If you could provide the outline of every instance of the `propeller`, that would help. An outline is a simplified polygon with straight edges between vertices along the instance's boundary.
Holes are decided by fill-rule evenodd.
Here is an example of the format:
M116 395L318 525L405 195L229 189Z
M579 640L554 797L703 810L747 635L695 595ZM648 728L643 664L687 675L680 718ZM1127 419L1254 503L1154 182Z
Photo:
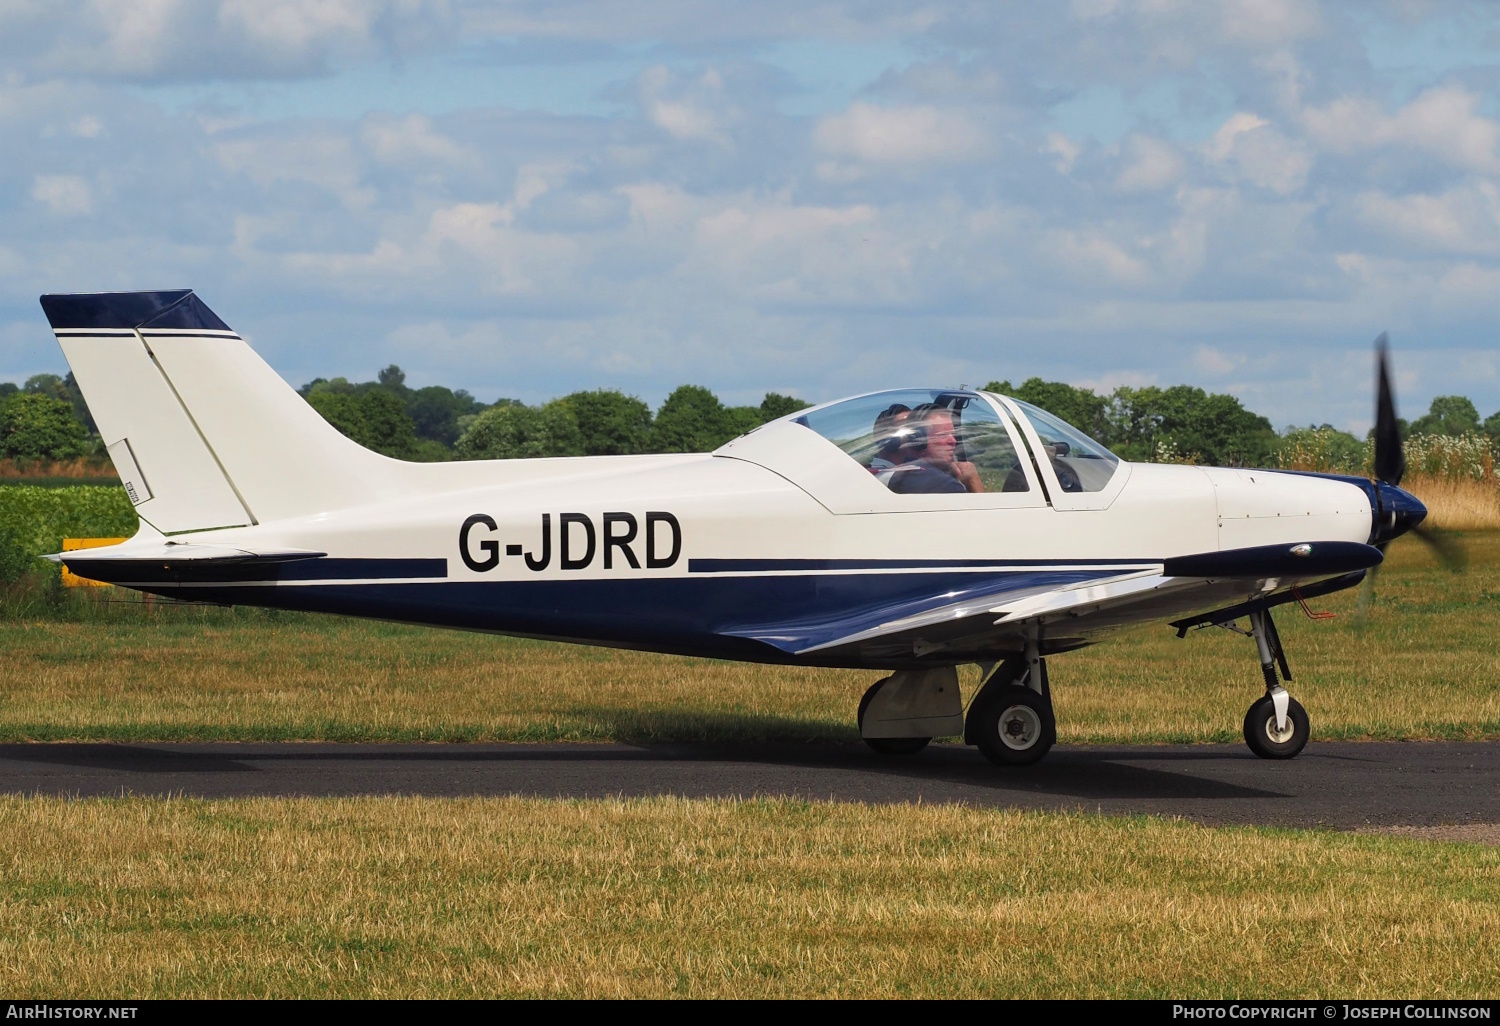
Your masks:
M1406 469L1404 451L1389 373L1389 341L1387 333L1382 332L1375 341L1377 368L1376 418L1374 432L1374 475L1377 480L1398 487Z
M1373 466L1381 523L1372 542L1382 553L1397 536L1409 532L1429 546L1445 568L1454 571L1462 570L1467 565L1467 553L1455 537L1422 523L1427 510L1408 493L1398 489L1406 470L1403 441L1397 416L1389 366L1389 341L1387 333L1383 332L1375 339L1377 379ZM1355 621L1362 623L1375 596L1375 585L1380 566L1369 569L1359 593Z

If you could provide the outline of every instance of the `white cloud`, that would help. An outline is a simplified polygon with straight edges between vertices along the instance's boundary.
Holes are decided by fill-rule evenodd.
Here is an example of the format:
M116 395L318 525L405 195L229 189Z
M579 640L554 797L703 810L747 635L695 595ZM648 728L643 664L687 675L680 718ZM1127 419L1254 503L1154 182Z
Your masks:
M1224 37L1252 48L1277 47L1319 33L1323 27L1317 5L1306 0L1231 0L1218 5Z
M711 68L691 82L680 82L667 67L659 65L644 70L637 81L639 101L649 121L670 136L678 140L708 142L726 149L733 145L726 123L724 83L720 75Z
M1267 120L1251 113L1239 112L1231 117L1218 129L1206 148L1207 155L1214 161L1233 169L1234 178L1281 195L1290 195L1302 189L1312 165L1311 157L1304 146L1291 140L1276 130Z
M1227 120L1216 132L1209 145L1208 152L1213 159L1221 161L1227 159L1233 151L1235 143L1240 136L1268 125L1266 120L1254 114L1240 111Z
M93 192L88 182L83 177L72 175L40 175L35 178L31 194L33 199L47 207L51 213L61 216L76 216L90 214L93 210Z
M1193 354L1193 366L1202 373L1211 377L1222 377L1237 370L1245 364L1247 358L1242 354L1216 347L1199 346Z
M36 17L30 4L19 11L0 12L0 25L8 28L9 42L0 34L0 50L10 49L19 66L35 72L80 77L177 80L302 77L327 72L332 59L412 49L453 32L453 14L449 0L60 0L48 6L47 18Z
M1423 92L1389 116L1374 99L1356 96L1344 97L1321 107L1307 109L1302 116L1308 135L1319 144L1337 152L1350 153L1377 147L1407 147L1436 156L1454 168L1486 174L1500 173L1500 123L1479 113L1481 97L1458 86L1439 86Z
M1123 192L1153 192L1169 188L1177 184L1184 171L1184 162L1175 148L1160 139L1137 135L1128 140L1124 148L1127 162L1116 177L1115 187Z
M814 144L820 152L841 158L869 164L918 166L960 163L974 160L989 154L991 142L983 128L962 112L927 106L880 106L856 101L844 113L824 118L814 130Z
M1049 132L1046 137L1041 151L1054 155L1056 169L1063 174L1069 174L1082 150L1081 146L1061 132Z
M85 115L73 120L69 125L69 130L75 137L90 139L99 137L104 131L104 127L99 118L89 115Z
M1426 251L1466 255L1500 255L1500 189L1494 182L1482 181L1455 188L1439 195L1421 194L1394 196L1372 191L1362 193L1353 200L1357 215L1366 227Z
M912 259L906 251L909 241L895 236L880 222L878 211L867 205L836 207L795 204L783 196L745 195L697 219L692 266L695 275L707 272L734 291L771 303L895 303L911 298Z
M1069 229L1050 233L1040 247L1054 264L1076 282L1088 285L1138 286L1147 283L1151 276L1147 263L1117 242L1098 232L1087 229Z
M412 161L426 161L447 164L461 164L471 159L468 151L453 140L435 129L430 119L418 113L399 118L381 114L372 116L366 120L361 132L362 141L376 159L386 163L400 163Z
M523 209L530 206L536 199L563 184L577 166L570 162L524 164L518 169L514 197L516 206Z
M365 184L359 155L349 137L339 132L308 132L304 130L281 135L256 134L217 142L211 149L223 170L245 175L262 189L283 182L305 183L325 191L349 207L366 207L374 200L375 192Z
M1436 302L1455 308L1470 309L1490 318L1490 352L1500 349L1500 331L1494 327L1496 299L1500 294L1500 267L1468 261L1446 268L1436 284L1433 295Z
M300 52L335 39L363 39L371 32L375 18L387 12L396 13L400 7L361 0L221 0L216 21L227 36L245 38L256 44L281 52ZM132 0L132 5L138 5L139 0Z

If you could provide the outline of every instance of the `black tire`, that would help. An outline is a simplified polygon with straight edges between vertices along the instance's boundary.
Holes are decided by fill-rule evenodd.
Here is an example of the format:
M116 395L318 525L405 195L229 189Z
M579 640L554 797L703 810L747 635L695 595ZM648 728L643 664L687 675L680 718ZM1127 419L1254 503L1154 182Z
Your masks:
M1246 714L1243 727L1244 737L1249 748L1260 758L1284 760L1294 758L1305 747L1310 735L1310 722L1307 713L1295 698L1289 698L1287 710L1288 732L1278 735L1276 728L1274 702L1267 694L1254 703Z
M864 742L874 751L883 755L912 755L924 749L931 741L931 737L917 738L863 738ZM864 693L858 706L857 719L861 732L864 718L867 708L877 692L890 678L886 677L876 682Z
M966 725L966 735L993 764L1004 766L1030 765L1040 761L1056 742L1055 718L1049 700L1026 686L1008 685L986 690L971 707Z

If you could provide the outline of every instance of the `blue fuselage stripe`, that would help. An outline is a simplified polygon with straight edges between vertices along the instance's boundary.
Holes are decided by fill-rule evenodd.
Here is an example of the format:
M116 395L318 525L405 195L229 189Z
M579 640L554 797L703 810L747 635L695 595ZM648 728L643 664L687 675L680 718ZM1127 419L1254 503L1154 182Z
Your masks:
M387 580L401 578L426 579L447 577L447 559L414 558L360 559L324 557L278 564L277 580Z
M689 559L688 564L689 573L750 573L788 571L802 572L862 570L956 569L973 568L998 570L1046 568L1061 569L1084 567L1147 567L1159 564L1161 560L1020 560L862 559Z

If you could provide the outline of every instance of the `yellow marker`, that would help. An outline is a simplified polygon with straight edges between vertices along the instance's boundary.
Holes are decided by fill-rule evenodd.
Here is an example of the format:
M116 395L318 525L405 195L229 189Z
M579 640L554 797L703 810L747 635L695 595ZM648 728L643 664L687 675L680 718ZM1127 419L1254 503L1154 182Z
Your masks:
M118 544L128 540L124 538L64 538L62 546L64 552L75 550L101 547ZM80 577L72 573L64 563L61 575L63 585L67 587L110 587L107 583Z

